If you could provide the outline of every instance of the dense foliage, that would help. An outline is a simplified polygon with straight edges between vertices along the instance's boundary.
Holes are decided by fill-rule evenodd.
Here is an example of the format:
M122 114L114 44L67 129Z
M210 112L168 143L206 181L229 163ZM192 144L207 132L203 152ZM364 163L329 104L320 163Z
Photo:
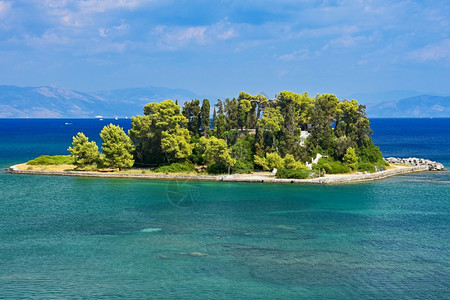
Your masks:
M159 167L160 168L155 169L155 172L162 173L178 173L195 172L196 170L194 164L190 163L172 163L172 164Z
M69 147L68 150L75 159L75 165L80 169L95 169L99 162L100 155L98 151L98 147L95 141L89 141L88 137L85 136L84 133L79 132L73 139L72 147Z
M191 171L195 164L212 173L252 173L255 169L264 170L271 170L275 168L281 171L278 176L288 178L303 178L311 168L312 159L318 154L324 156L312 168L323 173L344 173L352 171L365 171L372 172L386 165L378 148L372 143L370 124L365 112L365 106L360 104L355 100L339 100L335 95L325 94L310 97L307 93L298 94L282 90L273 100L261 95L251 95L242 91L237 98L220 100L212 107L212 124L210 121L211 105L208 99L187 101L181 106L171 100L144 105L143 116L133 117L129 137L118 126L110 125L102 131L103 147L103 154L99 155L95 143L91 142L81 133L74 137L74 146L69 148L78 165L95 164L117 168L125 168L133 166L156 168L161 172L178 172L189 166L185 171Z
M27 162L28 165L57 165L72 164L76 163L74 157L62 155L48 156L50 155L42 155L40 156Z
M129 168L133 166L134 162L133 155L131 154L134 149L134 146L131 140L126 134L121 127L111 124L104 127L101 132L100 135L102 139L102 150L104 155L103 160L103 165L110 168L117 168L120 170L124 168Z

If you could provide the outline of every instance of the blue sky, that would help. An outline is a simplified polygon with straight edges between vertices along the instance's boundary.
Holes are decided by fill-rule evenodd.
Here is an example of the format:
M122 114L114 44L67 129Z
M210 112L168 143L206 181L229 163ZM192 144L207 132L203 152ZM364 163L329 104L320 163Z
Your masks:
M365 92L404 90L450 94L450 1L340 0L321 1L291 0L269 1L245 0L202 0L81 0L0 0L0 83L23 86L55 85L82 91L93 91L132 87L157 86L188 89L198 93L234 97L242 90L252 93L266 92L270 96L282 90L301 92L307 91L311 94L330 92L342 96Z

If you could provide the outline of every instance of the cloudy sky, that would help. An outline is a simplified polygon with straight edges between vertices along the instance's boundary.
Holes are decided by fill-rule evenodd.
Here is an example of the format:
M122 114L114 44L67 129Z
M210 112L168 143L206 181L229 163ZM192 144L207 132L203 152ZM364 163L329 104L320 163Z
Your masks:
M92 91L131 87L158 86L188 89L198 93L232 97L242 90L252 93L266 92L270 96L282 90L301 92L307 91L312 94L328 92L343 95L365 92L405 90L450 94L450 1L444 0L365 0L325 0L319 1L295 0L264 1L260 0L56 0L0 0L0 84L25 86L54 85L84 91Z

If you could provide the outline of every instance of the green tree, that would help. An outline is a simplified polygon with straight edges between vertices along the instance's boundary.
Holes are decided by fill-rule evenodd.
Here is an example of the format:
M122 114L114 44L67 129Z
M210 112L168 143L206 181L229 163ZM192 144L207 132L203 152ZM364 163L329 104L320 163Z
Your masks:
M245 99L241 99L239 102L238 107L238 125L241 129L242 130L248 123L248 115L252 108L251 102L249 100Z
M349 147L346 152L343 158L343 162L349 167L354 170L356 169L356 166L358 162L358 156L357 156L354 148L350 147Z
M119 168L119 170L132 167L134 163L132 152L134 151L134 146L130 138L129 138L121 127L111 124L109 124L102 129L100 136L102 139L102 150L104 154L104 164L109 167L114 168Z
M262 167L263 170L272 170L275 168L279 169L283 169L285 167L285 163L283 158L278 154L278 153L275 152L271 153L266 153L265 157L256 156L255 154L254 159L254 164L258 166Z
M201 113L200 100L196 99L195 100L189 101L184 104L182 113L186 118L188 120L187 125L188 130L194 135L198 134L201 126Z
M264 111L264 114L262 119L258 120L258 126L261 128L272 137L272 146L276 147L276 134L281 130L284 119L278 107L276 108L271 107L267 107Z
M207 136L210 129L210 103L208 99L204 99L202 103L200 114L201 130L203 136Z
M166 159L169 164L171 160L184 160L189 157L192 153L193 149L193 145L189 143L190 137L189 131L185 128L179 128L169 131L162 131L161 147L166 156Z
M254 164L257 166L261 167L261 169L265 170L269 170L268 162L267 161L265 157L260 157L262 156L255 155L254 158Z
M335 150L335 158L341 161L346 152L348 148L353 146L357 144L354 141L348 137L344 135L334 139L333 142L333 146Z
M248 140L244 138L239 138L232 148L232 157L237 160L246 161L252 161L253 155L252 150L252 146Z
M76 136L73 137L72 147L69 147L68 150L75 159L75 165L81 169L90 166L96 168L99 158L98 145L93 141L89 142L89 139L82 132L78 132Z
M272 152L274 153L266 153L266 156L267 164L270 170L272 170L275 168L280 169L284 168L285 164L284 159L276 152Z
M324 94L316 97L315 103L311 118L312 126L310 134L308 140L310 149L310 153L311 152L319 147L323 149L328 149L332 141L333 131L330 126L335 120L338 113L338 107L339 101L335 95L328 94Z
M217 116L216 107L214 107L213 110L213 115L212 124L213 130L215 130L217 123Z
M202 155L204 159L208 165L217 164L221 164L227 167L233 166L235 164L236 160L231 157L231 151L228 147L226 141L222 139L219 139L214 136L209 138L201 137L200 142L202 149Z
M227 98L224 102L224 111L226 115L226 119L225 121L226 127L226 131L234 129L238 129L238 102L235 98L231 99L231 100Z
M214 129L214 133L217 138L222 138L224 133L226 130L226 116L224 112L223 105L223 103L219 98L216 103L215 106L217 109L217 115L216 120L213 125L214 126L213 131Z
M293 155L289 154L287 154L284 158L285 168L288 169L296 170L307 169L306 165L299 161L296 161Z
M129 132L130 136L136 147L136 157L141 163L150 164L159 164L166 160L167 162L167 157L162 148L161 142L163 132L172 134L178 129L176 128L184 127L188 122L187 118L181 114L180 107L171 100L166 100L160 103L149 103L144 108L144 116L132 117L132 127Z

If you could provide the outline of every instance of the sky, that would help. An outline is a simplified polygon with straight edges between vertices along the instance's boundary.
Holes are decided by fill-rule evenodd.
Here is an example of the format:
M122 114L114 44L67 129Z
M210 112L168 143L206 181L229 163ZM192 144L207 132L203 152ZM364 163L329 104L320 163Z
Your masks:
M157 86L186 89L199 93L235 98L241 90L256 94L262 91L271 96L283 89L301 93L331 93L344 96L356 93L407 90L450 95L450 1L444 0L401 1L391 0L324 0L320 1L294 0L266 1L258 0L55 0L0 0L0 85L36 86L53 85L86 92L122 88Z

